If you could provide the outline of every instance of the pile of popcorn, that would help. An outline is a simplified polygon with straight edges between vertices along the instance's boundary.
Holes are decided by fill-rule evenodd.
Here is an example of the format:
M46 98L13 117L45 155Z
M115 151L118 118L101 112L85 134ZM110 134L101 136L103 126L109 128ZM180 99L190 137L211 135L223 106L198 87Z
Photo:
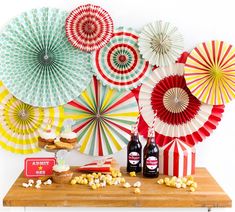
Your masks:
M84 185L89 185L93 190L106 187L106 185L118 185L122 183L124 188L128 188L132 187L125 179L126 178L122 177L122 173L118 170L112 169L110 174L95 173L89 174L83 174L79 176L74 177L71 181L72 186L73 185L77 184ZM141 184L138 180L138 182L134 183L133 188L135 186L134 193L140 193L140 189L138 188L142 185Z
M165 184L166 186L178 188L184 188L184 189L188 187L189 187L190 191L193 192L195 191L197 187L197 183L194 180L193 176L184 177L180 178L178 178L175 176L170 178L168 177L163 178L165 179L160 179L156 182L159 184Z
M94 190L101 187L106 187L106 185L117 185L123 183L125 183L125 178L122 177L122 173L118 170L112 169L110 174L95 173L89 174L83 174L79 176L74 177L71 181L72 186L73 185L78 184L84 185L88 185Z
M30 179L29 179L27 183L22 183L22 185L24 188L28 188L33 186L34 182L34 180ZM42 180L37 180L35 186L36 190L37 189L41 188ZM42 183L45 185L51 185L52 183L52 181L53 180L49 179L44 182Z

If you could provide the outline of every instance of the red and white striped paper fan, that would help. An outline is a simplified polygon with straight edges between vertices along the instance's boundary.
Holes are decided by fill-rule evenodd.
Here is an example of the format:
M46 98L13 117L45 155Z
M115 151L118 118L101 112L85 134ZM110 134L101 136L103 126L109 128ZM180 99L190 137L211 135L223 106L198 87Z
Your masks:
M184 64L180 63L176 63L168 67L159 68L153 71L148 81L144 82L140 89L139 96L139 105L143 108L141 112L144 120L147 124L149 126L151 126L152 121L155 111L157 111L157 117L155 127L156 142L161 146L165 145L175 138L178 138L188 144L193 145L200 142L212 132L216 127L221 119L222 114L224 110L224 105L215 106L202 103L195 97L191 93L187 87L184 77ZM146 138L147 134L146 126L142 126L143 120L140 119L139 129L141 129L141 132Z
M70 43L75 47L87 52L90 52L101 48L108 43L111 38L113 34L113 23L112 19L107 11L100 7L90 4L82 5L77 8L70 13L66 20L65 26L66 30L66 34Z
M118 27L120 28L116 29L109 43L102 48L98 50L93 53L93 68L96 75L98 79L102 81L104 84L116 89L121 90L129 90L136 87L144 81L149 75L152 71L152 66L146 61L142 58L139 52L138 45L137 40L138 42L139 33L131 28Z

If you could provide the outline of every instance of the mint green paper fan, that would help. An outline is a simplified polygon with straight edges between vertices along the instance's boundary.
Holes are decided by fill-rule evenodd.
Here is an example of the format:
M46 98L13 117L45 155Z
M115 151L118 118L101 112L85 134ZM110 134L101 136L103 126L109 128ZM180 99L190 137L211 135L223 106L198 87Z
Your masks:
M11 93L16 97L22 101L33 106L48 107L62 105L72 100L79 95L84 90L91 80L93 73L91 67L90 54L75 48L68 42L64 26L68 13L58 9L42 8L40 9L34 9L28 12L23 13L18 17L12 20L4 29L0 36L0 78Z

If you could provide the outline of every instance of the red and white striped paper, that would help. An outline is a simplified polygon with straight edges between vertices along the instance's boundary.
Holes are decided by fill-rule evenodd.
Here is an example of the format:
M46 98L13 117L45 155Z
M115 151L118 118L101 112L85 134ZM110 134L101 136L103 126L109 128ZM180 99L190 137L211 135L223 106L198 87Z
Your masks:
M175 139L171 141L171 142L160 148L160 155L159 162L160 162L159 166L160 170L160 174L164 174L165 175L181 177L191 175L195 173L195 148L189 146L180 140L179 139Z
M112 159L114 158L111 157L109 158L108 158L104 160L98 160L91 163L85 165L78 168L77 171L83 171L92 172L96 172L109 173L111 168Z

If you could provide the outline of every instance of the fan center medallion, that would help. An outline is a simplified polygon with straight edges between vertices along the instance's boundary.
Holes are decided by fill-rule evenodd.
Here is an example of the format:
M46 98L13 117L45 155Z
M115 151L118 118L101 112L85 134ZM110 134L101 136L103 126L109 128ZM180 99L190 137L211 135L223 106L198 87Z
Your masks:
M119 63L123 64L126 63L127 59L127 57L126 56L121 54L121 55L118 56L118 59Z
M189 103L189 97L187 93L184 89L176 87L174 88L168 89L164 95L163 99L163 103L165 107L169 112L174 113L179 113L184 111L187 107Z
M160 33L158 34L152 38L151 45L152 49L157 52L159 52L159 54L166 54L170 50L172 43L171 45L171 40L168 38L170 37L161 33Z
M46 50L42 51L41 51L38 56L38 60L40 64L44 66L48 66L52 64L53 64L54 60L54 56L50 51Z
M90 21L86 21L83 25L83 27L82 27L85 33L89 35L91 35L95 33L96 29L96 27L94 23Z
M213 78L216 79L220 80L223 76L223 72L221 68L217 65L216 64L212 66L210 70L210 73Z
M18 115L19 119L24 121L28 119L30 114L29 113L29 112L23 109L19 111Z

